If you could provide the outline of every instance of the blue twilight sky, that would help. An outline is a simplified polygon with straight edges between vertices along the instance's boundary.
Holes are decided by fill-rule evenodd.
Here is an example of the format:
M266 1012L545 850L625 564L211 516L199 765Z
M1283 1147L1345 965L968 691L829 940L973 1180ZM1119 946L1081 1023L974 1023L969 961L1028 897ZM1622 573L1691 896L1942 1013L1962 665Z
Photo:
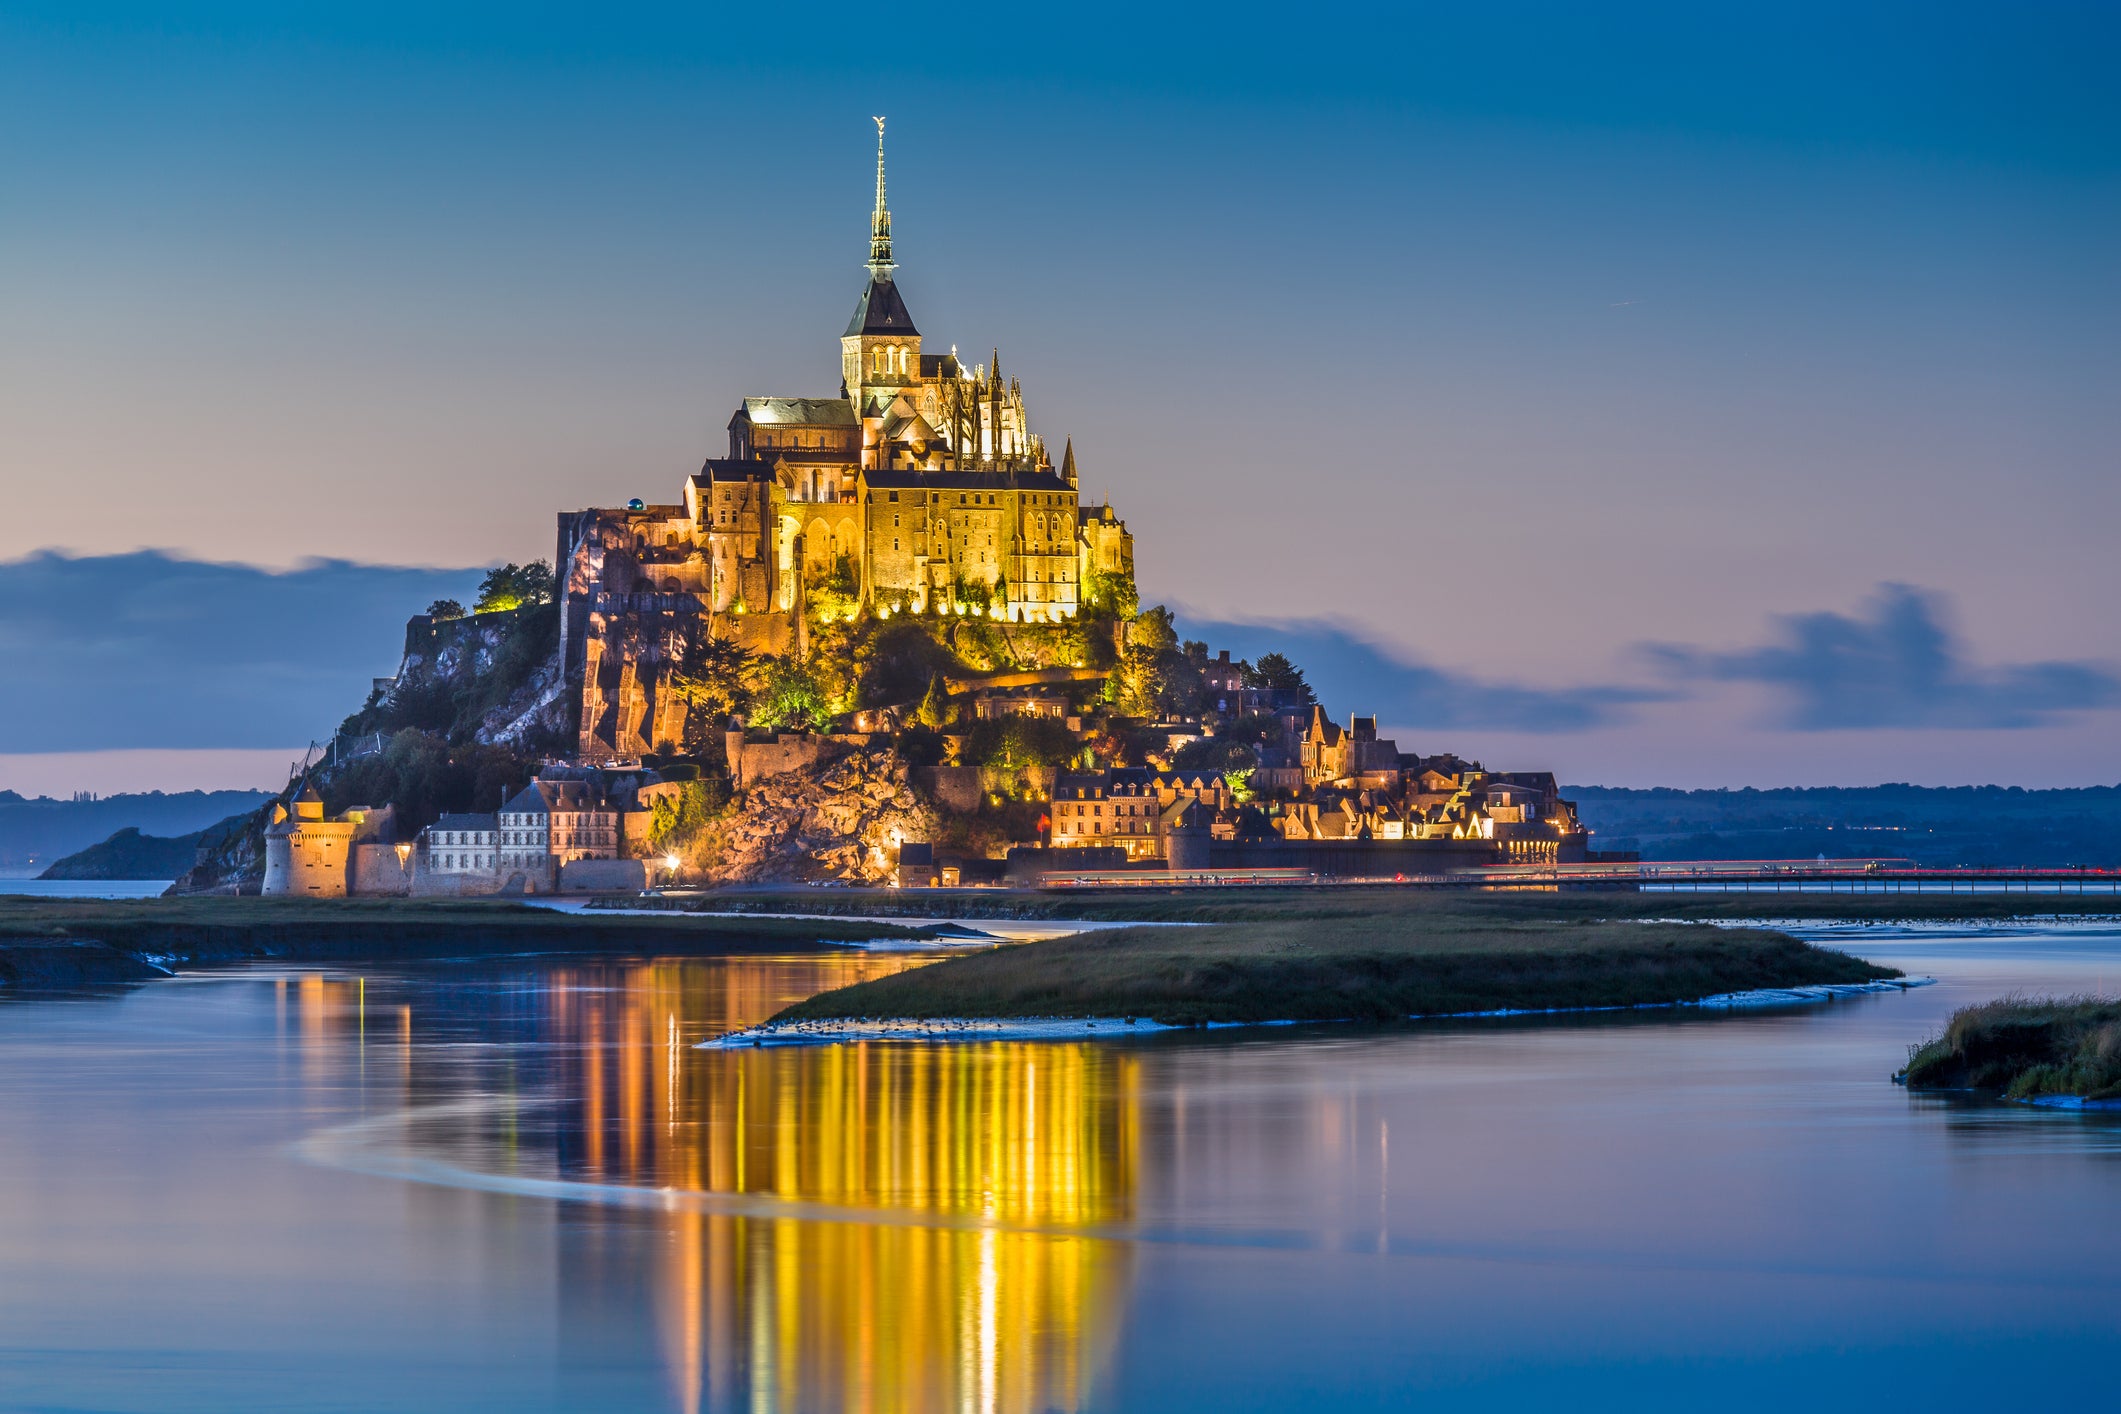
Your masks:
M964 24L861 7L0 4L0 619L12 680L0 693L0 784L224 783L231 752L284 753L329 726L396 657L396 621L467 566L550 553L556 509L673 494L746 393L829 393L865 250L872 113L888 113L900 282L930 344L1000 351L1050 441L1073 435L1090 495L1113 497L1136 535L1144 590L1242 653L1276 642L1311 664L1337 713L1377 711L1403 742L1615 784L2121 780L2121 398L2121 10L2111 5L1402 5L1331 8L979 7Z

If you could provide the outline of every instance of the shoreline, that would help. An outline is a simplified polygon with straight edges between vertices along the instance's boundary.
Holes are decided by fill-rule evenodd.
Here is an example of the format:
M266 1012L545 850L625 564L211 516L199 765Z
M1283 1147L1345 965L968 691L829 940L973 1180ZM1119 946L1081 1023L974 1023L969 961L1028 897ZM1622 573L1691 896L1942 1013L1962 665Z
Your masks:
M1107 1040L1162 1033L1289 1027L1303 1025L1337 1026L1355 1023L1361 1018L1283 1018L1254 1021L1221 1021L1179 1026L1138 1017L1026 1017L1014 1018L923 1018L800 1019L781 1023L770 1022L698 1041L694 1049L743 1049L904 1042ZM1516 1008L1405 1016L1384 1024L1693 1009L1714 1012L1750 1011L1816 1005L1858 996L1897 993L1935 984L1936 978L1920 977L1875 982L1761 989L1717 994L1688 1000L1594 1007Z
M384 965L464 957L538 954L728 956L827 950L885 942L915 944L931 939L932 931L900 923L774 918L603 917L505 902L425 900L94 899L0 896L0 995L129 985L185 969L257 961Z
M2121 1000L2099 995L2032 997L2015 993L1955 1010L1938 1035L1910 1051L1906 1067L1893 1077L1911 1092L1970 1091L2050 1108L2077 1109L2121 1108Z

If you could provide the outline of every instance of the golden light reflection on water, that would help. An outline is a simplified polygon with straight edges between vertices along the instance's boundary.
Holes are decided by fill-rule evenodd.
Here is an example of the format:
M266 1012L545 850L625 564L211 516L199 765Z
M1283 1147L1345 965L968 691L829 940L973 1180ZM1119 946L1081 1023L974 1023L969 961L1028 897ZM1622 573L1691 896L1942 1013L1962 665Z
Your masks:
M1129 1276L1127 1246L1065 1232L1130 1217L1139 1158L1137 1061L1122 1051L1084 1044L907 1044L729 1051L696 1049L699 1038L756 1021L811 992L914 965L902 957L854 955L818 958L682 960L602 964L533 974L508 1003L549 1049L557 1111L503 1108L478 1132L422 1136L462 1164L638 1188L762 1196L875 1213L882 1221L735 1216L678 1205L660 1216L650 1299L674 1408L1033 1412L1084 1407L1115 1339ZM350 1016L379 1002L354 984L303 977L295 1000L307 1068L327 1032L398 1050L406 1104L435 1103L469 1082L439 1073L462 1059L439 1047L431 1070L420 1057L421 1018L393 998L379 1017ZM590 1206L565 1218L588 1226L640 1223L639 1213ZM520 1132L544 1125L550 1143L523 1147Z

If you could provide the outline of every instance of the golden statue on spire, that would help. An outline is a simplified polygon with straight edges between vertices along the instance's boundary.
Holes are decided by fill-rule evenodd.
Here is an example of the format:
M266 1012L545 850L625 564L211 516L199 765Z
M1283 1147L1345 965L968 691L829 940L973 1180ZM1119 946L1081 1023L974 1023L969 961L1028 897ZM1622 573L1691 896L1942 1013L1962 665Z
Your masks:
M892 260L890 215L886 204L884 143L885 117L874 116L878 137L875 205L872 217L870 268L873 279L888 280L895 266Z

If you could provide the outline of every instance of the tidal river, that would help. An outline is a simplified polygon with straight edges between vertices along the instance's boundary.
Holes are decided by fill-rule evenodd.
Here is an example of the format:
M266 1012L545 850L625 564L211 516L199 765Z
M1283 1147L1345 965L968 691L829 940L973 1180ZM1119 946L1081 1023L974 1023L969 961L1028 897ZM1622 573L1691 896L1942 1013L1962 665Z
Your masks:
M1822 1409L2104 1407L2121 1361L2121 1117L1908 1096L1887 1076L1954 1006L2003 993L2121 990L2121 926L1852 932L1849 949L1941 980L1935 987L1782 1013L1189 1033L1111 1041L700 1051L692 1044L817 990L927 961L858 954L717 960L510 959L371 971L257 968L184 976L108 997L0 1002L0 1409L48 1411L901 1411L1490 1409Z

